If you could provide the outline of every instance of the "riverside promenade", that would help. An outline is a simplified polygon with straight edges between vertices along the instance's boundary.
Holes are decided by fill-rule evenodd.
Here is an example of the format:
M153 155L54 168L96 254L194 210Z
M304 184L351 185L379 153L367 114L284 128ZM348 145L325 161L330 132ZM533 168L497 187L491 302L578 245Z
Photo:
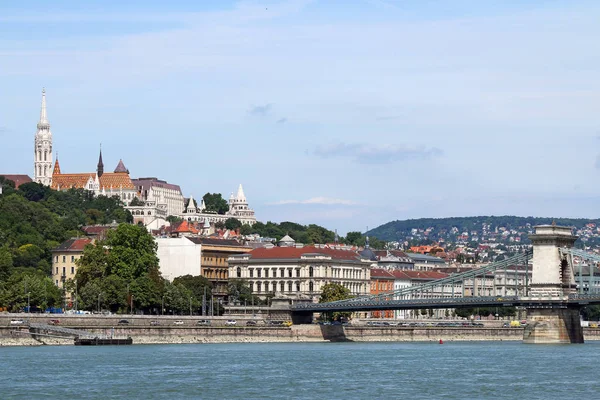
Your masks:
M236 317L236 325L227 325L227 321L234 317L212 317L210 326L198 325L198 321L208 317L196 316L174 316L96 315L0 314L0 346L31 345L73 345L73 339L49 336L33 338L28 332L27 324L14 326L10 321L21 320L25 322L48 324L51 320L58 320L58 326L82 330L100 335L113 335L117 337L132 337L134 344L230 343L243 342L340 342L345 341L368 342L387 342L448 341L521 341L523 337L523 328L502 328L502 321L486 321L484 327L447 327L425 326L414 327L388 326L383 327L371 326L358 322L350 326L309 324L311 325L275 326L265 324L264 320L250 316L244 318ZM584 328L585 340L600 340L600 328ZM246 322L252 320L257 321L257 326L247 326Z

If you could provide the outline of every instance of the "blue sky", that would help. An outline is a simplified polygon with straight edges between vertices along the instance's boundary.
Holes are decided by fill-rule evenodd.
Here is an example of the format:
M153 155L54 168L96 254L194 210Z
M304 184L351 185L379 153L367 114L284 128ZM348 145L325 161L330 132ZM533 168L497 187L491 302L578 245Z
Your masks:
M134 177L153 176L181 185L185 196L201 197L206 191L223 193L226 198L241 182L259 220L317 223L338 231L363 230L396 219L474 215L598 217L600 158L600 53L598 49L600 3L589 1L402 1L398 0L290 1L279 2L43 1L0 5L0 172L33 174L33 143L42 87L47 89L48 114L63 173L94 171L100 142L106 168L114 168L121 157Z

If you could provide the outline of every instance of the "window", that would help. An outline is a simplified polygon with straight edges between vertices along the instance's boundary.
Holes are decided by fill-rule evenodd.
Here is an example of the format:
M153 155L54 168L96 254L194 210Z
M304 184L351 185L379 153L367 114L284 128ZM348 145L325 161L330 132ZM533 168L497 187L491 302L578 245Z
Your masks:
M71 258L71 262L74 262L75 260L75 256L72 255Z
M239 267L237 267L237 278L241 278L241 268Z
M62 262L65 263L66 261L66 256L63 255L62 258Z
M292 292L292 282L288 282L288 292Z
M58 263L58 256L55 256L55 263Z
M288 277L291 278L292 278L292 269L288 269Z
M260 279L262 271L259 267L259 269L257 269L257 277L259 277Z
M250 277L254 277L254 269L249 269L249 275Z
M314 286L313 282L309 282L309 292L313 292L314 288Z
M300 292L300 283L298 282L296 282L296 291L299 292Z
M285 286L284 282L280 282L280 291L283 292L285 291Z
M267 267L265 270L265 278L268 278L269 276L269 270Z
M75 267L72 266L71 269L71 274L75 274Z
M313 267L311 267L313 266L309 267L309 277L313 277L314 273ZM312 292L312 289L311 290Z
M300 277L300 269L296 269L296 277Z
M257 282L256 284L257 290L257 292L261 292L261 282Z
M66 275L66 267L63 267L62 270L62 274L65 275Z

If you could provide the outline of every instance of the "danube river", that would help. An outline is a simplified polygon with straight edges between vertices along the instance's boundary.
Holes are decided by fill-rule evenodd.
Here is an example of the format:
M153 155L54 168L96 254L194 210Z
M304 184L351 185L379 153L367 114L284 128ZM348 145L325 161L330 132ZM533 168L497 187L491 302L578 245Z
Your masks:
M111 398L154 399L388 399L591 399L600 397L600 382L596 376L600 359L600 342L581 345L527 345L517 342L454 342L441 345L436 343L343 343L227 344L107 346L94 347L57 346L0 348L0 399L42 398L71 399L107 399Z

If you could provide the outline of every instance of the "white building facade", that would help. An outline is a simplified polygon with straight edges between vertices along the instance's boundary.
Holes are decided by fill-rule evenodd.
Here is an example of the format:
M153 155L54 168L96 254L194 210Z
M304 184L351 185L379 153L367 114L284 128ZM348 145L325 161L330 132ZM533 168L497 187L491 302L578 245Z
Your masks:
M253 225L256 221L255 212L249 206L241 184L240 184L236 195L231 194L229 201L229 210L224 214L211 213L206 211L206 206L203 199L199 205L192 195L185 206L181 208L182 211L177 215L183 219L192 222L200 222L213 224L217 222L224 222L230 218L235 218L245 225Z
M338 283L349 289L353 296L363 296L369 293L371 261L364 259L355 251L332 249L323 244L314 246L258 248L246 254L242 254L229 257L229 278L238 278L247 280L254 294L263 297L270 293L273 293L301 298L309 298L313 301L318 301L324 286L329 283Z
M172 282L174 278L186 275L199 276L201 273L201 245L195 243L184 237L179 237L175 238L155 238L156 242L158 246L157 251L157 256L159 259L159 266L162 276L166 279Z

